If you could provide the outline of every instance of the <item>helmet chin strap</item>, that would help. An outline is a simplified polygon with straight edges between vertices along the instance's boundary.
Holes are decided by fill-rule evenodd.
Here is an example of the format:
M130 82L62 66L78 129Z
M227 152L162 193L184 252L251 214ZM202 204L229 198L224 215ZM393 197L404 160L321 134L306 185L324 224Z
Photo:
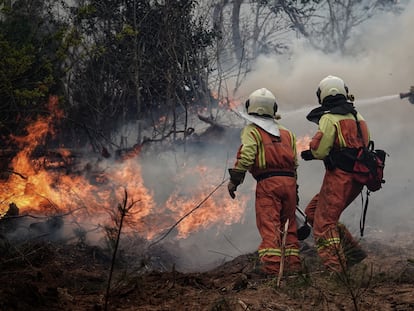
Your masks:
M318 102L321 106L322 102L320 97L321 93L321 92L320 88L318 88L316 93L318 100Z
M250 105L250 102L248 98L245 103L245 108L247 112Z

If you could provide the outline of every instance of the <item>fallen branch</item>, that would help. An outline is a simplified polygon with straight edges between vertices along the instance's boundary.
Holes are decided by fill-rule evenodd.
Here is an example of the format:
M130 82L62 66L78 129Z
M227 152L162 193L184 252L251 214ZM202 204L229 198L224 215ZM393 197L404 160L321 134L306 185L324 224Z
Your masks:
M249 310L251 309L240 299L238 299L239 306L240 305L243 309L244 310L246 311Z
M225 126L218 123L210 117L203 116L199 114L198 113L198 118L202 121L207 123L214 127L220 128L223 129L225 128Z
M27 179L29 178L20 173L12 170L10 169L6 169L6 172L12 174L14 174L22 178L23 179Z

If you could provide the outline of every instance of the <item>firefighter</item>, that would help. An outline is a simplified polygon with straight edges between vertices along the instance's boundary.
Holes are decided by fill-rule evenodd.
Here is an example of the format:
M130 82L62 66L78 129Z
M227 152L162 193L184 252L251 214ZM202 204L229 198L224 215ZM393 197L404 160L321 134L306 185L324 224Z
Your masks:
M254 271L267 277L271 277L279 274L282 251L282 238L285 224L288 219L289 221L284 254L286 271L294 273L300 271L301 267L297 234L297 227L295 211L298 198L297 193L297 174L296 138L294 134L276 121L276 114L278 107L275 97L267 88L261 88L251 93L245 104L246 111L240 114L250 122L241 132L241 144L238 150L234 167L229 169L230 177L228 184L229 195L234 199L237 188L244 180L246 172L249 171L256 181L256 193L255 206L257 227L262 240L258 248L259 264Z
M341 78L330 75L320 81L317 91L317 96L320 106L312 110L307 116L307 120L318 124L318 129L311 141L309 150L302 151L301 156L305 161L316 159L323 160L325 168L325 174L319 193L314 196L307 206L305 210L309 223L313 225L313 233L318 253L323 263L332 272L343 272L350 266L361 261L367 256L349 231L339 220L342 213L351 202L361 193L363 185L353 179L352 167L354 163L347 157L347 152L352 152L363 146L367 146L370 138L369 130L366 122L360 113L356 111L353 103L354 97L348 93L348 89L344 82Z

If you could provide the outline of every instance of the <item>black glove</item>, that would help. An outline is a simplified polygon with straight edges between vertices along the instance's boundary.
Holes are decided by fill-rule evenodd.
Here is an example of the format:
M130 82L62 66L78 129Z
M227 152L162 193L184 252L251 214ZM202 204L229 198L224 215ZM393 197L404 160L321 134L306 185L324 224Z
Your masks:
M237 189L238 185L234 184L231 180L228 183L228 191L232 199L236 198L235 197L235 192Z
M239 185L243 182L246 172L244 171L245 172L235 169L229 169L230 179L230 180L228 184L228 190L230 195L234 200L235 196L235 192L237 189L238 185Z
M310 149L309 150L305 150L301 152L301 158L306 161L312 160L315 159L315 158L312 153Z

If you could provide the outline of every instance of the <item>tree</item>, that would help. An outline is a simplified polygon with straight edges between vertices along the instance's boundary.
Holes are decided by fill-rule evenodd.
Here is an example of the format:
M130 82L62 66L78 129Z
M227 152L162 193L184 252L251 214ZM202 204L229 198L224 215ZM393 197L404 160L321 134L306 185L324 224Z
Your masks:
M290 42L294 33L292 30L292 22L286 14L285 7L292 7L304 21L314 9L315 3L312 1L301 0L303 1L254 1L248 3L242 0L238 0L230 2L220 0L214 4L213 17L213 23L216 29L220 29L222 35L216 45L224 47L217 56L217 62L222 74L235 77L235 86L230 95L234 94L240 86L245 76L250 70L253 63L259 55L268 54L282 54L288 52ZM225 16L230 16L226 21Z
M64 75L64 69L61 65L64 58L64 52L61 44L66 25L58 21L55 17L53 10L56 1L1 1L0 36L0 96L1 100L0 109L0 135L6 137L11 134L19 135L29 122L39 114L47 113L46 108L48 94L62 95L63 90L61 82Z
M246 74L250 71L252 64L260 54L289 54L291 43L298 38L305 38L313 48L329 53L336 52L347 53L347 43L351 36L354 29L372 17L385 10L399 12L401 9L396 1L392 0L330 0L326 1L314 0L265 0L249 2L238 0L231 2L223 0L218 0L213 4L212 21L215 28L219 30L222 35L216 45L218 51L216 60L218 73L225 77L232 77L235 82L235 88L230 96L235 93L240 86Z
M327 53L338 52L343 54L347 52L346 45L351 36L354 29L377 14L385 10L399 12L401 8L396 1L392 0L328 0L326 1L320 1L318 5L312 10L310 15L302 14L303 12L285 1L280 1L284 11L289 18L296 32L307 39L312 46ZM303 19L304 15L307 18Z
M145 0L103 1L92 0L73 8L74 32L78 34L82 44L77 53L68 87L72 104L70 113L73 117L88 128L100 132L99 137L107 137L112 140L111 136L120 123L125 125L131 122L141 123L150 121L152 132L146 134L151 139L159 139L179 132L187 133L186 117L189 107L196 105L210 96L204 76L206 70L204 49L211 44L214 34L191 17L195 2L191 0L180 1L172 0L162 3ZM137 143L141 143L141 134L138 128ZM161 117L166 121L160 122Z

